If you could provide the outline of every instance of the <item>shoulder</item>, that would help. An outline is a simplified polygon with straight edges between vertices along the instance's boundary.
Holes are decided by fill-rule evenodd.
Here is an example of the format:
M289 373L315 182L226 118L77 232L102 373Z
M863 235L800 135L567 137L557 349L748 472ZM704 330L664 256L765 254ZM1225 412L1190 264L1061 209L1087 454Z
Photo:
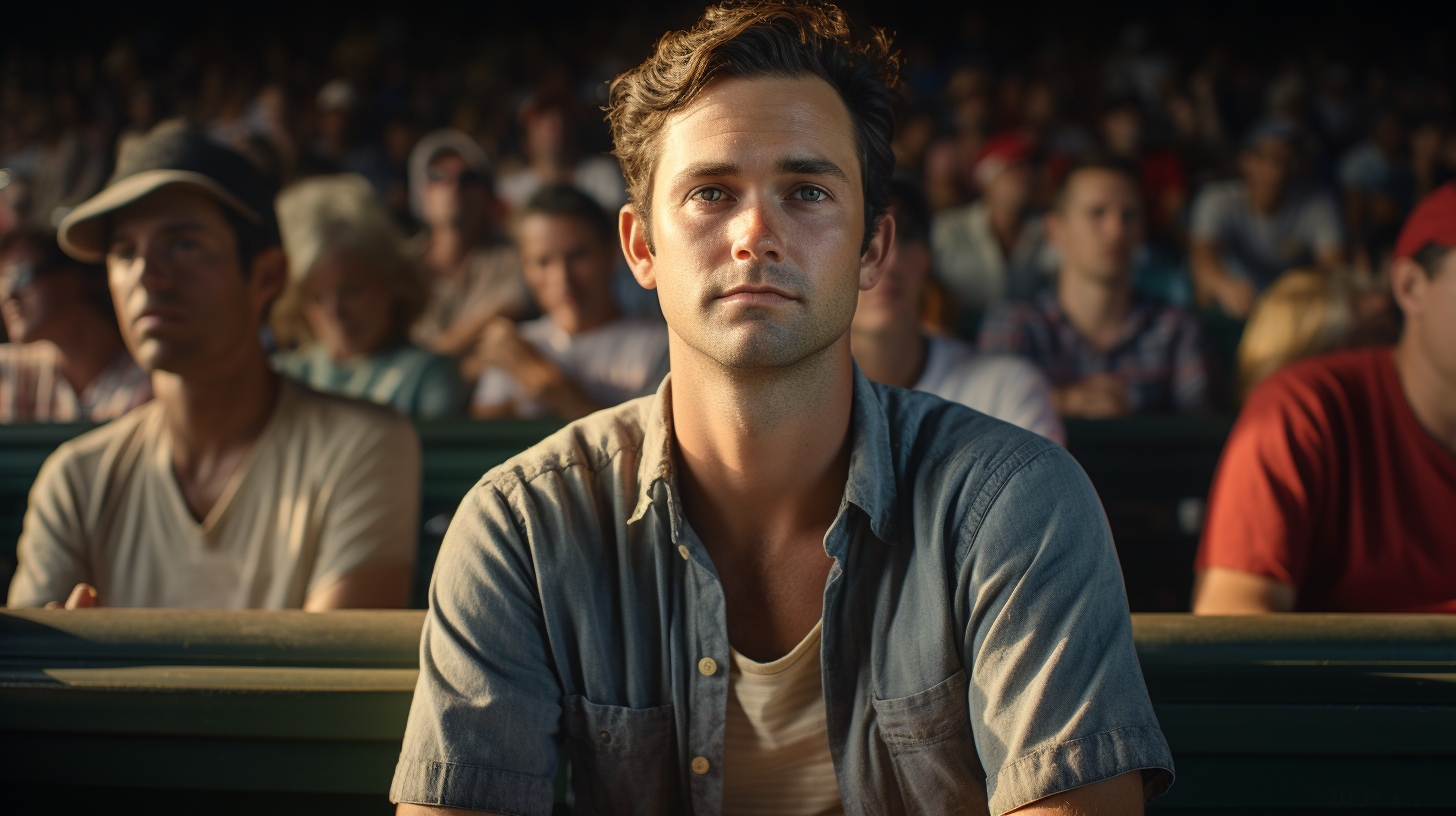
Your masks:
M628 401L577 420L486 473L471 491L494 491L506 496L522 491L529 492L540 489L538 483L545 476L570 472L591 479L623 456L629 457L634 465L641 456L646 424L655 397L647 396Z
M47 342L34 342L30 343L0 343L0 368L11 370L35 369L54 365L57 360L57 351L54 345Z
M127 467L140 461L139 454L155 442L161 428L161 404L155 400L143 404L106 424L84 433L59 445L47 459L36 481L37 485L59 476L72 485L85 485L96 484L102 471L117 465Z
M1376 405L1383 397L1382 368L1391 365L1388 346L1342 351L1294 362L1281 368L1253 389L1240 413L1237 432L1241 435L1253 433L1309 442L1314 438L1328 436L1338 428L1371 421Z
M281 385L280 403L276 420L288 426L281 430L292 443L304 445L313 450L363 451L381 442L408 443L417 447L416 435L412 425L406 417L393 408L362 400L317 392L296 381L283 378Z

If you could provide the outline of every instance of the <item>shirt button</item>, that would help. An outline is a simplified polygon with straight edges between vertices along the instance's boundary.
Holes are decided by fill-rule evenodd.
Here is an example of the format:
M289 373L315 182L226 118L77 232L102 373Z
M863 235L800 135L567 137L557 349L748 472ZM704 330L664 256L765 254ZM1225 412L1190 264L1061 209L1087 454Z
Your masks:
M603 743L608 743L611 741L611 737L610 733L606 731L602 731L599 736Z
M691 768L694 773L700 775L706 774L709 769L709 763L707 759L701 756L693 758L691 764Z
M698 668L701 674L708 676L715 674L717 667L716 661L706 656L699 661Z
M679 545L678 550L681 556L685 560L689 560L689 551L685 545Z

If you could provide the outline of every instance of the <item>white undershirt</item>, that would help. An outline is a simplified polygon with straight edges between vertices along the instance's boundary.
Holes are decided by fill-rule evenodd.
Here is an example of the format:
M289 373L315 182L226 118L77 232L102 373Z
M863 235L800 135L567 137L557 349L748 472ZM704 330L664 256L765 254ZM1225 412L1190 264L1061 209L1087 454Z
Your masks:
M844 813L828 741L820 668L821 621L789 654L769 663L756 663L730 647L730 689L727 702L723 807L723 816L836 816Z

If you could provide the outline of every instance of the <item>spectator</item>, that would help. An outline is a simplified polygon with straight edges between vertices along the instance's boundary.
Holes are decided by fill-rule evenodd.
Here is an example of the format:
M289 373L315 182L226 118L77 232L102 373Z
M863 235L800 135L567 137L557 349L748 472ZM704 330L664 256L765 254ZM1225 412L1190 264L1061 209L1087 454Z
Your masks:
M1389 325L1390 300L1386 294L1363 284L1363 280L1347 273L1328 273L1310 269L1296 269L1283 274L1257 299L1238 345L1236 381L1238 398L1241 402L1257 384L1290 362L1344 348L1391 342L1393 329Z
M1396 245L1390 276L1394 297L1406 321L1396 345L1343 351L1294 363L1271 376L1250 394L1222 454L1213 486L1197 563L1194 613L1212 614L1279 612L1456 612L1456 527L1450 523L1456 500L1456 250L1456 183L1448 183L1424 199L1409 217Z
M0 423L47 422L106 422L151 399L151 381L132 359L123 343L102 268L73 260L62 252L52 231L21 227L0 239L0 310L10 342L0 346Z
M587 193L605 210L614 214L625 201L625 189L619 166L613 157L602 155L582 156L581 134L582 118L575 100L560 91L547 90L531 96L522 107L519 119L524 138L525 166L502 177L499 186L500 195L517 211L544 185L569 184Z
M1199 303L1218 305L1230 318L1245 320L1259 291L1288 268L1315 265L1329 271L1343 264L1342 236L1337 211L1327 197L1295 185L1294 175L1297 158L1297 130L1280 123L1267 123L1251 130L1240 158L1241 179L1207 185L1194 203L1190 231L1190 264Z
M1344 192L1344 219L1355 266L1367 275L1384 266L1385 256L1393 245L1401 225L1414 202L1416 179L1405 154L1406 136L1400 116L1394 111L1385 111L1375 121L1368 138L1348 151L1339 163L1339 179Z
M990 140L975 164L975 177L985 195L975 203L937 213L932 222L931 239L937 270L961 312L979 316L992 305L1007 298L1028 298L1049 283L1056 261L1045 242L1042 217L1030 213L1033 186L1029 139L1017 132L1007 132Z
M407 331L424 307L428 287L416 260L406 256L391 219L365 178L353 174L310 178L286 189L277 201L283 246L290 265L290 280L272 319L278 339L302 347L273 356L274 369L308 384L313 389L393 406L410 417L433 419L462 414L463 405L455 362L410 344Z
M932 393L1040 434L1059 443L1066 442L1062 424L1052 404L1050 384L1034 365L1020 357L978 355L967 342L925 333L922 327L926 287L931 281L933 259L928 240L929 209L923 192L914 181L898 174L892 181L890 213L895 220L895 245L882 280L871 289L861 291L851 329L852 352L858 365L870 380Z
M425 135L412 151L410 159L411 206L416 216L425 226L414 247L431 275L431 290L424 312L414 325L412 335L416 343L439 354L462 358L474 350L481 339L486 324L496 317L521 318L530 309L530 296L522 276L516 249L508 244L497 225L498 206L489 162L481 148L466 134L452 130L441 130ZM467 383L479 375L480 371L467 365L461 369Z
M355 606L401 606L406 601L414 561L420 473L419 445L406 418L364 402L320 395L272 373L258 338L261 325L287 274L274 216L272 183L245 159L181 124L160 127L121 158L109 186L71 212L60 228L61 247L86 263L105 259L123 336L136 361L153 376L155 400L58 448L46 461L31 491L9 595L10 607L66 602L67 606L276 608L324 609Z
M484 371L475 390L471 412L477 419L504 416L578 418L590 413L654 391L668 370L667 329L660 320L624 317L611 295L613 274L620 254L613 219L587 194L571 186L557 185L541 188L524 206L519 216L518 239L526 281L546 315L518 326L504 317L490 323L479 351Z
M1149 148L1145 134L1144 119L1140 103L1134 97L1124 97L1111 103L1103 114L1101 131L1108 152L1137 167L1139 171L1143 197L1147 203L1149 232L1165 246L1181 245L1184 241L1181 220L1187 196L1186 174L1179 158L1172 151Z
M561 745L570 745L574 787L595 812L627 813L910 812L1132 813L1171 784L1171 761L1138 672L1120 571L1095 493L1067 452L1044 438L933 396L870 383L853 365L848 339L858 291L877 282L895 236L888 205L897 62L888 37L878 29L856 42L845 15L831 4L731 2L709 8L695 27L663 36L649 61L613 81L608 113L633 202L619 214L621 245L638 280L661 291L674 371L656 394L582 419L484 476L462 502L443 544L421 640L420 673L391 795L400 813L548 813Z
M1021 354L1035 361L1050 378L1057 410L1065 416L1112 417L1126 414L1209 411L1214 407L1200 328L1191 314L1137 292L1132 285L1133 258L1144 236L1144 212L1137 171L1117 159L1090 159L1073 166L1063 178L1056 207L1047 220L1048 237L1062 259L1055 289L1041 293L1031 302L1005 304L988 316L980 334L981 352Z

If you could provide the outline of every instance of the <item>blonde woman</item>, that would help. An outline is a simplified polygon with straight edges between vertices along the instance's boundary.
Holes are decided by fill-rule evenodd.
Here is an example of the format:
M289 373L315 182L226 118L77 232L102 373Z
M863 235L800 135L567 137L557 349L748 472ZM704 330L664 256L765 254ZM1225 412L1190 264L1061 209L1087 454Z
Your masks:
M408 330L425 306L427 285L417 265L402 252L400 236L366 180L354 174L309 178L285 189L276 202L283 242L289 261L289 284L274 311L273 330L285 350L274 356L274 368L319 390L389 405L414 418L439 418L463 413L462 393L453 361L410 344Z
M1282 366L1299 359L1345 348L1393 341L1394 333L1387 320L1390 309L1389 296L1347 273L1333 273L1318 269L1298 268L1284 273L1261 295L1255 304L1237 350L1237 390L1241 402L1256 385Z

